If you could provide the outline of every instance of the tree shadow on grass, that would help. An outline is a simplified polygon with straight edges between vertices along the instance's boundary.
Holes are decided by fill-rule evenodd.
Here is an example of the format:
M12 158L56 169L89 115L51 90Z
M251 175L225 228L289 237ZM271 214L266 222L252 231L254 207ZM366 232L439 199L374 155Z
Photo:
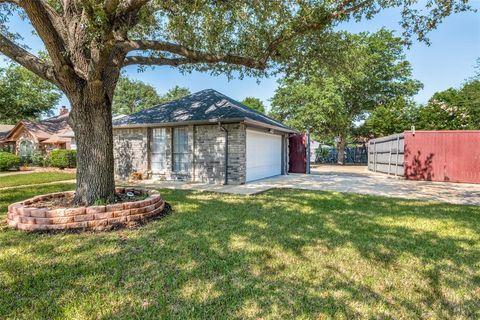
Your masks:
M0 317L84 318L287 318L296 317L315 318L320 316L352 318L365 317L475 317L480 302L474 292L479 280L477 267L480 260L478 236L462 236L461 232L478 234L480 215L478 208L363 196L292 190L272 191L261 195L245 197L183 191L162 190L163 195L176 209L173 215L137 229L102 233L40 235L0 229L0 242L6 253L0 260L0 279L8 280L0 284ZM455 234L442 233L443 228L451 228Z

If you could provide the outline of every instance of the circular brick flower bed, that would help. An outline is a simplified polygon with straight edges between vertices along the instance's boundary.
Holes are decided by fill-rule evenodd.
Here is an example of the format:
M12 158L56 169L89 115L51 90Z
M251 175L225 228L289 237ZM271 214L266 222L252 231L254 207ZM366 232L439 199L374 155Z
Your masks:
M116 188L116 193L121 193L132 192L137 195L145 195L146 199L138 201L117 203L113 204L96 206L53 209L41 207L41 203L51 201L56 198L69 197L75 194L73 191L48 194L39 196L20 202L12 204L8 207L7 221L9 226L23 230L33 231L56 230L78 229L85 230L105 230L154 217L161 214L165 207L165 203L158 191L135 188Z

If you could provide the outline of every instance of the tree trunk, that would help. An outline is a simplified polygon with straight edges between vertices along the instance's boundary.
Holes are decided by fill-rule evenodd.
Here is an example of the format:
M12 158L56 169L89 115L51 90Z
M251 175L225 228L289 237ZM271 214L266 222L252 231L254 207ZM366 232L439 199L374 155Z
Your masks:
M74 99L70 99L72 106L72 110L70 116L70 123L75 134L77 145L77 187L74 200L75 203L85 205L93 205L97 200L108 201L113 201L115 189L114 172L112 117L111 101L106 94L102 94L102 90L85 89L80 95Z
M345 148L346 140L344 135L340 135L339 137L339 141L337 147L338 152L337 163L341 165L344 165L345 159Z

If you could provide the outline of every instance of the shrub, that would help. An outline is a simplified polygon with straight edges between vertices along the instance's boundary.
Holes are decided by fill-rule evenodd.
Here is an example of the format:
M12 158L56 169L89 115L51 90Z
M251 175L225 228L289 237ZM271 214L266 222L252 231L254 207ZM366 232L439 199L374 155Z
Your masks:
M51 151L48 157L47 162L49 166L61 168L61 169L66 168L75 168L76 166L76 152L77 151L73 150L57 149L59 150L55 150Z
M47 165L47 157L43 154L39 153L35 153L31 158L31 162L33 166L43 167Z
M6 152L0 152L0 171L4 171L15 167L19 167L21 162L21 158L16 155L12 153Z

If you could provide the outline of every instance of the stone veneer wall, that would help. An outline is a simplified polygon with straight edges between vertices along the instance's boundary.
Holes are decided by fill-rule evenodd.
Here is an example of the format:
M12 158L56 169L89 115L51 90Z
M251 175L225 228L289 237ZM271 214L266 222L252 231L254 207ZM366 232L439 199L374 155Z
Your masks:
M141 172L146 177L151 177L162 180L176 180L193 181L222 184L225 180L225 132L220 130L218 124L204 125L188 126L188 140L190 148L190 172L180 174L173 171L172 154L172 127L167 127L166 166L166 172L152 173L150 167L149 160L151 129L144 128L138 129L114 129L114 142L115 174L117 179L125 180L134 172ZM223 125L229 131L228 184L240 184L245 183L246 171L246 136L245 125L240 123Z
M127 192L148 193L149 196L145 199L140 201L119 203L115 204L101 206L79 207L56 209L38 208L29 206L34 203L43 201L47 201L53 198L62 197L73 194L75 192L61 192L39 196L17 203L12 204L8 208L7 221L9 226L22 230L33 231L78 229L89 230L102 230L111 228L118 225L123 225L133 221L144 220L155 216L159 214L163 211L165 204L158 191L151 191L135 188L115 188L118 193Z
M228 149L229 153L228 160L228 184L244 184L246 180L246 128L244 124L239 123L237 124L230 124L225 126L229 131L229 144Z
M148 155L149 151L148 138L148 128L136 128L134 129L114 129L113 132L114 159L115 163L115 174L116 178L123 180L127 179L132 172L142 172L145 176L148 175L149 165L149 159Z
M216 125L203 125L199 126L195 126L195 147L194 162L195 160L194 173L195 181L220 184L225 183L225 142L226 134ZM245 182L246 159L245 158L246 138L245 125L238 123L233 124L226 124L222 125L228 130L228 184L240 184Z

